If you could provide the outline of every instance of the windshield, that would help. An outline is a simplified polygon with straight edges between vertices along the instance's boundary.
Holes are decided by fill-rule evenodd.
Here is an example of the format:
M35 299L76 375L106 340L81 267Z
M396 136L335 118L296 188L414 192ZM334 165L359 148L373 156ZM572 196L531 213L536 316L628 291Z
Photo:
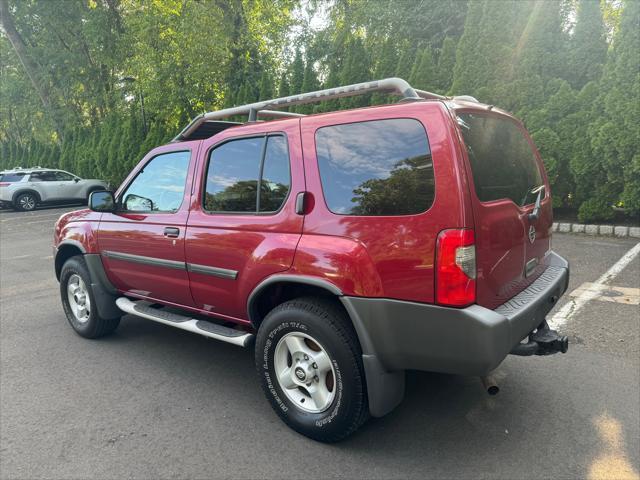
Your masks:
M541 173L534 151L521 129L511 120L490 115L474 113L461 113L457 117L470 162L476 193L480 201L486 202L503 199L510 199L520 207L535 202L539 193L543 199L545 194Z

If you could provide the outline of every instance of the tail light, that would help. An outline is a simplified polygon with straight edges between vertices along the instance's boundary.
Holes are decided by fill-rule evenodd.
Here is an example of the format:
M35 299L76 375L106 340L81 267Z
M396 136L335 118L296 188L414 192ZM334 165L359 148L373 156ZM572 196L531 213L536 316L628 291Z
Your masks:
M6 187L11 185L11 183L7 182L0 182L0 187Z
M475 303L476 297L476 261L474 239L474 231L469 229L452 229L441 231L437 239L436 260L436 303L447 306L462 307Z

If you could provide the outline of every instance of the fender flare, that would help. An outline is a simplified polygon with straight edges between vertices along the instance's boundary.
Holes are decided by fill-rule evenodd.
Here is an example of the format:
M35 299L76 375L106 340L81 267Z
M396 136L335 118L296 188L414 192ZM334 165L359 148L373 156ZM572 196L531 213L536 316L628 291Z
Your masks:
M35 189L27 187L25 187L13 193L11 202L15 204L16 201L19 195L26 193L31 193L35 195L37 199L38 203L39 202L43 201L40 195Z
M275 274L261 281L250 293L247 300L247 314L250 320L253 324L256 317L255 309L257 300L262 292L268 287L276 283L283 283L285 282L309 285L321 288L338 297L343 295L342 291L335 285L328 281L318 277L302 275L282 274Z

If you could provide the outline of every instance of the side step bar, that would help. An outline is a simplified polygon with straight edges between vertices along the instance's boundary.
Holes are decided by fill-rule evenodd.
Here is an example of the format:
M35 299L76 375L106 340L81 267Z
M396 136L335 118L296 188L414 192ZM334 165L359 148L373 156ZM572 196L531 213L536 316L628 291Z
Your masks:
M244 347L248 346L254 338L253 334L230 328L211 322L204 320L200 320L151 307L145 302L140 301L136 302L132 301L125 297L121 297L116 300L116 304L123 312L188 331L207 337Z

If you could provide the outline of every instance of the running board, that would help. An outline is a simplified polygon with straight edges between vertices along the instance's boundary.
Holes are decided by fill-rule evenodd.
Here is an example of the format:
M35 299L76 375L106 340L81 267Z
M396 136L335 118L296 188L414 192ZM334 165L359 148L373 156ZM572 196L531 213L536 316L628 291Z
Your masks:
M121 297L116 300L116 305L125 313L137 316L160 323L168 325L204 336L243 347L247 347L254 337L253 334L237 330L204 320L200 320L151 307L145 302L140 301L136 302L132 301L125 297Z

